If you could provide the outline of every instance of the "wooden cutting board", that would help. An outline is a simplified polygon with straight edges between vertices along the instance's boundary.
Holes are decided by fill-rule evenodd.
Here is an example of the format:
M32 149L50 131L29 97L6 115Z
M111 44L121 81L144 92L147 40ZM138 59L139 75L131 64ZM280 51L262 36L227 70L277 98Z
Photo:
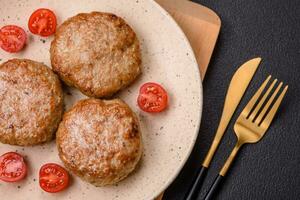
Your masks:
M177 22L184 32L189 40L195 54L200 70L202 81L204 77L207 69L220 31L221 25L221 21L219 17L215 12L210 9L206 7L192 2L187 0L154 0L158 3L170 13ZM162 194L155 200L163 200L163 194Z
M203 79L207 69L214 48L218 37L221 25L221 21L219 17L215 12L208 8L199 4L197 4L187 0L154 0L158 3L164 8L172 15L184 32L189 40L195 54L199 67L200 67L201 77Z

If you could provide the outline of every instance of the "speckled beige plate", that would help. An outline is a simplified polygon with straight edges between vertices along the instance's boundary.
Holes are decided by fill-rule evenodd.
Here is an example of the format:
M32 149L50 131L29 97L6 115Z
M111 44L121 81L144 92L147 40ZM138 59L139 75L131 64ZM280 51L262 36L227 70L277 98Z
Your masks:
M143 61L143 74L134 84L117 95L128 103L134 111L138 114L141 124L144 146L144 155L138 169L126 179L115 186L97 188L85 182L74 176L70 187L63 192L56 194L49 194L40 190L38 182L38 172L41 165L48 162L62 163L59 159L54 141L45 145L25 148L0 144L0 154L10 151L17 151L26 156L29 167L28 177L24 181L17 183L0 183L0 200L52 200L56 199L89 200L132 200L153 199L170 184L182 168L192 149L198 133L202 109L202 90L199 71L191 48L186 38L180 29L170 16L152 0L24 0L0 0L0 26L8 24L16 24L27 30L27 21L31 13L37 8L44 7L54 10L58 18L58 25L67 18L81 12L100 11L112 12L124 18L135 30L141 42ZM136 104L139 86L148 81L153 81L161 84L169 91L170 103L168 110L160 114L150 114L141 112ZM32 59L42 62L50 66L49 53L49 46L52 38L42 38L32 35L27 31L29 36L26 49L19 54L10 54L0 51L1 63L13 57ZM65 93L65 101L67 109L76 101L85 97L75 89L67 89Z

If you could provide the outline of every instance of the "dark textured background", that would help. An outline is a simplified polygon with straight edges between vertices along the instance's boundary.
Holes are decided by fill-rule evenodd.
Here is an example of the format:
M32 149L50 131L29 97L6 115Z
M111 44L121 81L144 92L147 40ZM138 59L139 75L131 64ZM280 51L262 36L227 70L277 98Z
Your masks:
M244 146L227 176L223 186L216 199L229 200L241 199L246 200L266 199L279 200L300 199L300 0L193 0L216 11L222 20L222 28L204 83L204 104L201 128L194 150L184 168L174 183L170 186L165 195L165 200L181 200L186 192L196 170L201 164L213 138L221 115L225 94L231 78L236 69L245 61L256 56L261 56L263 61L253 80L230 125L214 158L202 189L202 197L207 191L231 150L236 140L232 129L233 123L242 109L263 80L270 74L289 84L289 91L274 122L265 136L259 143Z

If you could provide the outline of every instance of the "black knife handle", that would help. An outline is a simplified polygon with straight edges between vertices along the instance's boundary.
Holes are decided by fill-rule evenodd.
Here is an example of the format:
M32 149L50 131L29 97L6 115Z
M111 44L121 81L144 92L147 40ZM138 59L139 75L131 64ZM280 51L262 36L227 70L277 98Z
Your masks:
M214 196L217 192L217 191L224 179L224 177L220 175L218 175L213 184L206 195L204 199L205 200L212 200Z
M207 168L203 166L202 166L199 171L198 170L197 176L193 182L193 183L189 189L189 191L186 196L185 199L186 200L196 200L197 197L200 192L200 189L202 185L204 179L207 173Z

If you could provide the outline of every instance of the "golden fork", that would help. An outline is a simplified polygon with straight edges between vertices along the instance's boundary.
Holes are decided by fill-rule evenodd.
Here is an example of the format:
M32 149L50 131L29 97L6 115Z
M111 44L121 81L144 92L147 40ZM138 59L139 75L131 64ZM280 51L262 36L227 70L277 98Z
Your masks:
M283 85L283 82L280 83L272 94L271 97L269 97L278 79L274 80L263 96L262 95L263 92L271 78L269 75L268 77L261 86L246 106L240 115L235 123L234 128L237 138L237 142L235 146L215 181L206 195L205 200L213 199L214 194L222 181L242 145L248 143L256 143L263 137L270 125L288 89L288 86L285 86L276 101L273 103ZM270 98L267 100L268 97Z

